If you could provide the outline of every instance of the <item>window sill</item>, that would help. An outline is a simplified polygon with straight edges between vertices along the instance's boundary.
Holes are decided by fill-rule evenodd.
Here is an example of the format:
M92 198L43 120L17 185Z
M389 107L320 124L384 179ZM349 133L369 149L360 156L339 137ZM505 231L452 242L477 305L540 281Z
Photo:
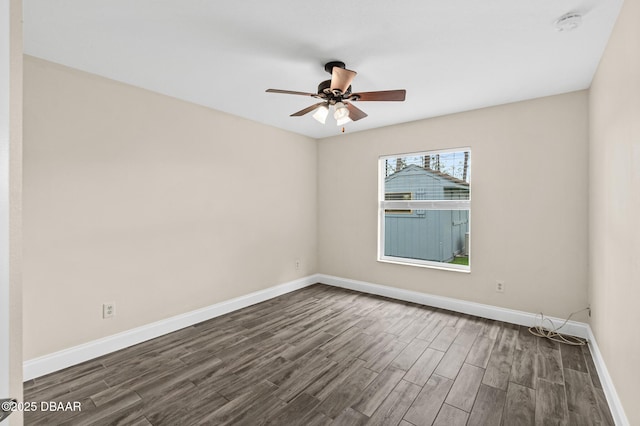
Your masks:
M418 267L442 270L458 272L465 273L471 273L470 266L450 264L412 259L401 258L395 257L384 256L377 258L378 262Z

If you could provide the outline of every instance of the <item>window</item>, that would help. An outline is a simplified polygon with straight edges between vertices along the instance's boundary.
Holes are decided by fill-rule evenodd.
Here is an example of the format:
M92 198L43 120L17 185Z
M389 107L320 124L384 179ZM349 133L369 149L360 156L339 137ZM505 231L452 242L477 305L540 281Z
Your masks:
M470 187L471 153L467 147L453 150L433 151L380 157L379 162L379 237L378 260L388 262L465 271L469 271L470 211Z

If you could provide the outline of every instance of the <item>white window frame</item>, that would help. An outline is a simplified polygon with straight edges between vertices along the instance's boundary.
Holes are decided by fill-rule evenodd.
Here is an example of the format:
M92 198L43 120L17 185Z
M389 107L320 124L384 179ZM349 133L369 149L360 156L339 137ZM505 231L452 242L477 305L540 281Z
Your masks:
M378 160L378 243L377 258L379 262L414 266L469 273L471 269L471 251L469 246L469 265L460 265L441 262L384 255L385 241L385 210L469 210L469 231L471 235L471 183L470 174L468 181L470 185L469 200L423 200L389 201L385 200L386 160L402 157L409 157L468 151L471 158L471 147L460 147L459 148L403 153L380 156Z

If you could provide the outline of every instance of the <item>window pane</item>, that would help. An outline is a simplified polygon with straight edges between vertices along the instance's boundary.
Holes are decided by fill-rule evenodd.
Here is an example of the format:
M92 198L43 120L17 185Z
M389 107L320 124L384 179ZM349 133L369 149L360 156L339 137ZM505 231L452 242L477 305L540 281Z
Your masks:
M385 175L384 186L385 200L391 201L408 199L425 200L469 199L470 151L458 151L433 154L427 153L385 159L384 169ZM410 194L409 198L399 198L401 194ZM392 196L398 194L397 198Z
M468 265L469 223L469 210L416 210L409 214L400 214L385 212L384 237L384 256Z

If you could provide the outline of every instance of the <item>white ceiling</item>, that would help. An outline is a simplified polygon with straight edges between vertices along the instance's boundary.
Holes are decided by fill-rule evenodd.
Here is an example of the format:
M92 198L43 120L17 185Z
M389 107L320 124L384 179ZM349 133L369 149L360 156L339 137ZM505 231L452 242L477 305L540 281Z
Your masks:
M24 49L27 54L319 139L341 133L330 117L324 126L308 115L301 117L288 116L318 100L301 96L264 93L267 88L314 92L320 82L331 77L322 69L325 61L341 60L358 73L353 83L353 92L399 89L407 89L406 102L362 102L357 105L370 116L345 126L347 133L499 104L584 89L589 87L623 0L446 0L290 1L119 0L24 0ZM553 22L567 12L580 12L583 16L582 25L572 32L557 32Z

